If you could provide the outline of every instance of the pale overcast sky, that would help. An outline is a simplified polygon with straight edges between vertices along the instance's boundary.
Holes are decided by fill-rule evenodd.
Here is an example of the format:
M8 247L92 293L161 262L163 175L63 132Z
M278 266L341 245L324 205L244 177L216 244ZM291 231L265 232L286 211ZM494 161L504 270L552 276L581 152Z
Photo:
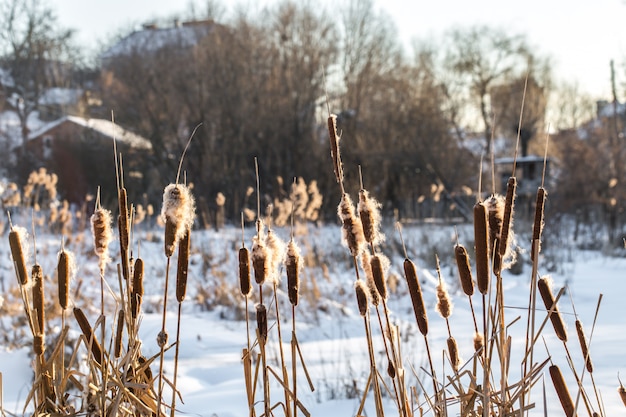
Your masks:
M488 0L376 0L376 4L387 12L397 24L400 34L408 45L411 38L426 39L435 38L454 25L486 24L503 28L512 34L524 34L539 53L551 55L559 79L577 80L583 89L595 96L609 98L610 90L609 61L615 59L618 81L626 80L624 65L626 61L626 0L526 0L522 1ZM62 24L76 29L79 42L84 45L96 46L121 30L151 19L184 12L188 7L189 1L169 0L49 0L49 4L56 9ZM221 4L232 4L236 3L257 4L261 1L240 0L234 1L223 0ZM335 5L343 0L334 0ZM273 0L262 0L267 4Z

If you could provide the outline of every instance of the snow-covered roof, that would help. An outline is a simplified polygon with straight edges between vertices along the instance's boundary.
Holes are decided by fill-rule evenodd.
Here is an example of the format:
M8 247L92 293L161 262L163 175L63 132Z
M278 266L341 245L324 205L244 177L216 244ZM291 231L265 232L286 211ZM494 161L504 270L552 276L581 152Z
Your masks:
M152 145L148 139L129 131L110 121L103 119L86 119L74 116L66 116L55 121L49 123L43 126L29 135L29 139L33 139L42 135L65 122L69 121L76 124L95 131L106 137L113 139L126 144L134 148L143 149L152 149Z
M84 93L83 89L69 88L54 87L46 90L39 99L39 105L70 105L76 103Z
M196 22L164 28L154 27L149 27L136 31L125 37L101 54L100 59L106 59L122 55L129 55L138 52L153 52L165 46L176 46L182 48L187 48L195 45L212 30L215 24L209 20L205 22Z

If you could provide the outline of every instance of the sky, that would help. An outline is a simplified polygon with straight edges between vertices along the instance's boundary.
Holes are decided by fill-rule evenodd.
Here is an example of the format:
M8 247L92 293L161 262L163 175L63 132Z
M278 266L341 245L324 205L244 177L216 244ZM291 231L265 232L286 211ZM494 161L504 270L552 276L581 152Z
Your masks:
M387 12L396 24L403 41L409 48L412 40L435 40L455 25L467 26L483 24L505 29L508 33L525 35L536 53L551 57L557 78L578 83L581 90L590 94L595 98L610 98L610 61L615 60L617 83L626 82L626 0L573 1L569 0L527 0L523 2L496 0L375 0L375 6ZM61 24L77 30L77 39L81 45L95 48L122 30L137 27L143 22L184 12L190 3L176 0L49 0L49 4L56 9ZM222 0L221 4L271 4L274 0Z

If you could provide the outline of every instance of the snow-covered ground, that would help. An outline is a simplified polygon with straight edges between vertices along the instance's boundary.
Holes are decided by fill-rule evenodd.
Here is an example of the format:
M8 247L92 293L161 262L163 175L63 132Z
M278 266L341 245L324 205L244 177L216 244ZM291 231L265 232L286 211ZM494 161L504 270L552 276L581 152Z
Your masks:
M183 305L178 383L184 402L178 406L184 415L230 417L248 415L241 358L242 350L247 345L246 324L241 318L245 302L238 296L237 252L241 238L240 229L228 227L221 231L197 231L193 233L189 293ZM297 336L316 391L310 392L300 365L298 379L300 400L313 416L352 416L356 414L369 370L363 320L359 315L352 285L355 277L346 249L340 245L340 227L332 225L322 227L308 226L305 233L297 237L307 264L302 277L301 303L297 308ZM626 375L626 301L626 257L606 256L599 252L563 248L567 255L560 258L557 270L553 275L556 290L567 283L568 289L559 304L569 328L569 346L577 371L581 374L583 362L575 333L572 303L589 336L598 298L602 294L602 302L591 342L591 356L594 363L594 379L606 407L606 415L619 415L625 409L617 393L619 371ZM451 371L442 365L447 333L445 322L434 310L436 278L434 253L441 257L443 274L453 295L454 307L450 323L452 333L458 342L462 358L468 360L472 354L473 323L467 298L460 290L453 256L454 227L443 225L406 226L403 232L409 256L416 262L428 309L430 328L428 337L439 377ZM400 325L403 352L409 385L417 384L412 368L423 378L420 368L426 365L424 340L417 328L402 272L402 255L399 239L390 226L383 250L391 259L389 307L392 311L392 320ZM134 246L146 265L146 292L145 311L140 332L145 357L158 353L156 337L161 325L159 310L166 262L163 253L162 229L149 230L143 225L138 225ZM21 415L32 377L30 347L0 349L0 370L3 376L3 405L6 412ZM530 266L525 263L522 275L506 273L503 279L507 323L522 317L508 329L513 339L512 364L524 345ZM98 274L90 233L86 231L83 239L75 239L68 245L78 259L77 281L83 280L82 295L75 303L90 313L92 322L99 310L99 304L88 300L99 300ZM562 345L549 324L542 333L553 362L559 365L573 394L575 385ZM38 260L47 275L53 275L61 239L48 234L37 236ZM5 232L0 243L0 272L4 291L16 284ZM285 354L290 362L291 313L285 290L278 291ZM545 382L549 415L564 415L546 369ZM270 329L268 353L270 365L278 370L277 326ZM544 415L541 381L533 391L534 408L529 415ZM170 310L167 320L170 335L175 334L176 319L174 289L171 285ZM385 364L380 330L374 325L375 349L381 364ZM459 228L459 242L468 245L474 240L470 226ZM534 360L545 360L548 356L541 339ZM166 375L170 377L173 371L173 352L166 355ZM270 388L276 401L282 401L282 392L277 383ZM114 270L111 266L106 273L111 286L117 288ZM583 380L594 404L595 399L587 373ZM246 246L250 247L254 229L248 228L245 233ZM371 394L367 402L367 415L375 415ZM289 230L277 228L278 235L287 241ZM478 309L482 302L475 294L473 302ZM389 415L394 413L393 404L387 403ZM519 371L511 369L512 382ZM538 321L544 320L545 313L539 312ZM51 286L49 297L57 291ZM585 414L581 403L578 413ZM540 274L545 274L540 262Z

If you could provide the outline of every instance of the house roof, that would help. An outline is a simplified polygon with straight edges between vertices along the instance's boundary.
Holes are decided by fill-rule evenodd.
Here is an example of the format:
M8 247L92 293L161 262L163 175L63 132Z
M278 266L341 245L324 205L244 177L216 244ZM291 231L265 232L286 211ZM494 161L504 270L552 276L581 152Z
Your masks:
M182 48L187 48L198 44L199 40L209 34L213 29L216 24L212 21L200 21L196 22L186 22L181 25L177 24L171 27L144 26L144 29L136 31L123 38L101 54L100 58L104 60L118 56L129 55L138 52L153 52L165 46L176 46Z
M152 149L152 145L150 141L143 137L127 130L112 122L104 119L86 119L74 116L66 116L43 126L29 135L29 140L42 136L52 129L64 123L69 122L97 132L103 136L117 141L138 149Z

